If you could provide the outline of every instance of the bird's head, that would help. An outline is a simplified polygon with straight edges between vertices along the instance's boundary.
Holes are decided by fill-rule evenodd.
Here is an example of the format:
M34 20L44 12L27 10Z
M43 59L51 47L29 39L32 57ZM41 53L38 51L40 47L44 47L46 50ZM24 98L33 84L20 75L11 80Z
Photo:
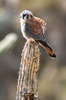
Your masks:
M24 19L25 20L33 18L33 15L31 11L25 10L20 14L20 18Z

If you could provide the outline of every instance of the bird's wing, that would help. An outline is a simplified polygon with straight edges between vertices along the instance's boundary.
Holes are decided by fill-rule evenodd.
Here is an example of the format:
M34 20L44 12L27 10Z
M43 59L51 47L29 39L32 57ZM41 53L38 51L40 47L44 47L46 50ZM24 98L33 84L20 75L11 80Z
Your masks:
M46 30L46 24L44 20L37 17L34 17L39 23L41 26L42 30L46 31L44 30Z
M43 32L43 30L44 32L46 28L45 27L45 22L41 19L36 17L32 17L34 18L28 20L29 30L30 28L32 32L36 35L42 34Z

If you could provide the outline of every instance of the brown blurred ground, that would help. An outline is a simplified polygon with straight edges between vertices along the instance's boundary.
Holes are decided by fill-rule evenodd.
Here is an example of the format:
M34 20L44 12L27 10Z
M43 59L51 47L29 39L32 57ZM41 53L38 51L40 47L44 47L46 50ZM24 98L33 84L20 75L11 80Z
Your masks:
M57 57L56 59L52 59L46 54L44 50L40 47L41 49L41 60L39 74L39 96L40 100L66 100L66 45L65 47L66 43L66 0L0 0L0 40L2 40L5 36L11 32L15 32L18 35L19 39L15 46L9 51L5 54L1 56L0 57L0 100L15 100L16 94L16 89L17 81L18 73L17 75L19 68L20 64L21 52L23 48L25 41L22 36L21 34L20 27L20 23L19 18L20 12L21 12L26 9L29 10L31 10L34 14L34 15L39 17L45 20L47 24L47 28L45 36L46 36L47 40L49 43L53 48L56 53Z

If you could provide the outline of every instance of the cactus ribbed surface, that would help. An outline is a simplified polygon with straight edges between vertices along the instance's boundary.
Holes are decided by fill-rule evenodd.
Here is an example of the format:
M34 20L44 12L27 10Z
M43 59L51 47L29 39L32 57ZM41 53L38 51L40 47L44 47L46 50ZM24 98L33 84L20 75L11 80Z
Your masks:
M21 61L19 72L18 78L17 91L16 96L16 100L38 100L38 81L37 74L39 67L39 60L40 54L38 44L34 41L30 41L32 42L26 42L24 48L22 52L22 56Z

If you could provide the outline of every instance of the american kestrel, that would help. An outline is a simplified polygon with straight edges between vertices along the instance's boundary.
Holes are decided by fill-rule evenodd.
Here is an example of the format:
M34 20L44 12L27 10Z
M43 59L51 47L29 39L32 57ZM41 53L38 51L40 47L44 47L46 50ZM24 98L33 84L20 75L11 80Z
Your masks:
M37 17L33 16L33 13L31 11L25 10L20 14L20 16L21 30L24 38L27 40L33 40L37 42L37 43L43 47L44 47L45 50L51 57L56 58L56 56L54 52L50 46L45 40L45 34L44 34L46 29L45 25L46 27L46 23L44 22L45 21Z

